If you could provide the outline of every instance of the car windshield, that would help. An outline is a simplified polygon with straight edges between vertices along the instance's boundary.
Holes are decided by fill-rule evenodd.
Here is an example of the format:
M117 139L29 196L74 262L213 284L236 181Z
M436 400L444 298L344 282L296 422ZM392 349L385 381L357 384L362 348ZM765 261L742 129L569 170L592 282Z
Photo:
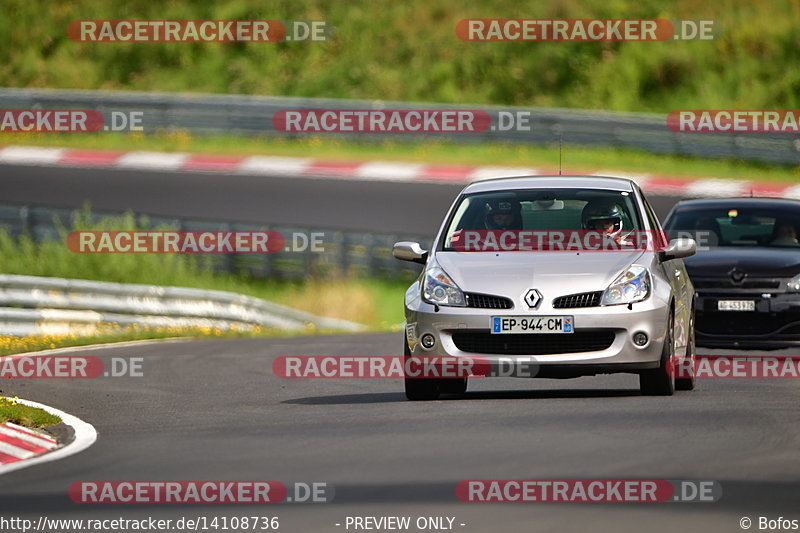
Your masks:
M800 247L798 240L798 230L800 230L800 209L791 210L774 206L753 208L749 207L739 207L732 204L726 207L678 210L670 219L665 229L670 237L690 237L695 239L700 247L732 247L736 246L759 247Z
M593 189L522 189L470 194L463 197L455 210L447 229L442 250L453 250L454 236L465 230L496 230L571 231L598 230L606 220L612 220L624 231L637 231L641 229L639 216L631 193L626 191L612 191Z

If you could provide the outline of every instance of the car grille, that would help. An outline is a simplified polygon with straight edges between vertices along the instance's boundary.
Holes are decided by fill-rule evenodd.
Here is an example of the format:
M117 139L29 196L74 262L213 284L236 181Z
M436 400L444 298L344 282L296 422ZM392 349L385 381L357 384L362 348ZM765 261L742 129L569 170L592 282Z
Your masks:
M486 354L513 355L542 355L599 351L607 349L614 341L615 333L609 330L589 331L577 332L570 334L492 334L487 332L457 331L453 333L453 340L457 348L464 352Z
M596 291L562 296L553 300L553 308L582 308L599 306L602 294L602 291Z
M467 307L475 308L494 309L510 309L514 307L512 300L500 296L471 293L465 293Z
M741 283L735 284L729 279L721 279L719 280L693 280L693 284L696 289L777 289L781 287L781 281L769 279L751 279L745 280Z
M783 313L775 315L765 313L743 312L712 312L710 313L697 313L696 320L696 328L698 332L713 335L725 335L738 336L775 334L784 327L780 334L791 334L800 332L800 313Z

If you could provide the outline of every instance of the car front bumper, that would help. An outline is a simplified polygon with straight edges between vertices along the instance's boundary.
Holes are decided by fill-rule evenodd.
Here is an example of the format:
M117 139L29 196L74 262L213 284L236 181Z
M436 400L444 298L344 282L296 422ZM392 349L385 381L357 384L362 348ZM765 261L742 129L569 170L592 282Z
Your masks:
M564 309L543 308L534 312L520 309L482 309L459 307L438 307L438 312L433 306L421 300L415 291L409 291L406 300L406 341L412 356L444 356L473 358L492 365L504 365L518 358L533 363L537 368L536 377L565 377L624 372L635 372L659 367L668 320L669 303L652 296L648 300L631 305ZM574 333L540 334L491 334L491 318L497 316L521 316L572 316L574 320ZM633 335L639 332L646 333L649 342L640 347L634 344ZM428 350L419 341L426 334L434 335L435 345ZM676 324L676 340L686 339L686 333ZM543 344L554 347L554 353L542 353ZM538 346L525 353L527 339ZM578 335L585 340L575 341ZM577 345L580 349L568 352ZM465 343L464 338L473 341ZM601 336L608 341L600 341Z
M716 291L713 293L699 294L697 302L696 325L696 337L698 346L713 348L753 349L778 349L787 347L800 346L800 294L790 293L782 293L765 295L735 291L727 292ZM718 311L718 300L755 300L755 311Z

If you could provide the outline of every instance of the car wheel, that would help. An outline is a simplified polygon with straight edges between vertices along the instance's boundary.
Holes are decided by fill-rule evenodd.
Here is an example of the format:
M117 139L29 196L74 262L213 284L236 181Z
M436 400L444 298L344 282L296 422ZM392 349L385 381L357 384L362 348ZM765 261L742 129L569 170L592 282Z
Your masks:
M641 372L639 376L641 394L649 396L670 396L674 394L675 386L675 381L674 372L670 371L669 365L673 364L674 348L674 315L671 309L669 317L660 364L658 368Z
M692 310L689 329L689 339L687 345L686 357L684 361L689 361L691 363L690 368L691 376L684 378L675 378L675 390L688 391L694 389L696 380L694 371L695 367L696 351L696 346L694 324L694 310ZM684 362L684 365L688 366L687 362Z
M405 392L407 400L416 401L427 401L437 399L441 392L440 381L442 380L432 378L428 379L424 378L414 378L404 377L405 387ZM407 341L404 341L404 368L406 367L408 358L411 356Z

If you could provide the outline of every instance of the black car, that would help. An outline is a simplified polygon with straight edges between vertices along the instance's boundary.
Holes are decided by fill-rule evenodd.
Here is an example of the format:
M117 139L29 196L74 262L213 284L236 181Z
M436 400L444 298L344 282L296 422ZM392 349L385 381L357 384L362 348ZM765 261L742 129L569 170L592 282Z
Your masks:
M664 227L671 239L682 235L697 240L697 255L683 260L696 291L696 343L700 346L722 348L770 349L800 345L800 241L800 201L769 198L696 199L679 202L668 215Z

